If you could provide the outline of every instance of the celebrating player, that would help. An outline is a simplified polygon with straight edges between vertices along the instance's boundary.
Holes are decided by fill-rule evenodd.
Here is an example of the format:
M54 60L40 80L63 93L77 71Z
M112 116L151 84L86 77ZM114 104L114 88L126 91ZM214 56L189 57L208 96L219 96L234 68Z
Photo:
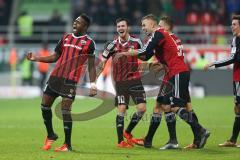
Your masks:
M113 68L113 78L115 82L116 95L115 100L115 104L118 108L118 112L116 118L116 124L118 140L118 147L125 148L129 148L133 146L132 140L132 136L131 132L141 119L146 110L146 101L145 92L141 80L141 76L138 70L139 66L138 62L138 58L136 56L130 57L124 56L119 58L117 62L112 64ZM116 55L123 51L126 51L131 48L136 49L141 48L142 44L140 39L134 37L129 34L129 21L124 18L118 18L116 21L116 26L118 37L110 43L108 45L104 51L102 55L104 59L100 64L100 68L97 72L97 75L100 75L108 59L111 57L114 59L115 55ZM132 116L132 118L128 126L124 132L124 118L126 111L128 107L130 95L135 105L136 103L137 111ZM127 140L127 142L124 141L124 136Z
M152 138L161 121L161 113L163 109L166 112L174 111L182 119L190 125L192 129L195 136L193 143L186 147L192 149L199 148L203 148L210 134L210 133L199 124L196 114L193 114L186 109L187 103L190 102L190 97L188 88L189 84L190 74L188 67L184 61L184 57L183 53L179 50L178 46L168 32L158 26L158 22L157 17L151 14L142 18L142 29L147 35L151 35L151 37L144 47L140 49L136 50L132 49L126 52L122 52L121 55L133 56L137 55L140 59L145 61L149 59L154 55L155 55L160 63L164 64L169 68L167 84L171 84L172 89L163 96L158 96L156 105L150 124L148 133L145 137L143 142L145 147L152 147ZM121 57L120 53L118 57Z
M240 55L239 57L240 51L240 15L234 15L232 18L232 25L231 25L233 36L234 36L232 42L231 48L231 52L230 57L229 57L226 59L207 64L204 68L206 70L210 69L208 68L213 66L216 68L232 64L234 65L233 72L233 87L235 99L235 104L234 108L235 114L235 120L233 126L232 134L231 138L222 144L219 144L220 147L237 147L237 143L236 145L237 140L240 130L240 89L239 85L240 81Z
M71 111L71 106L74 100L76 92L76 86L79 79L82 73L84 66L85 61L88 60L88 66L89 76L91 84L90 95L96 94L96 86L95 84L96 72L94 64L95 58L94 51L95 53L95 44L93 40L86 34L88 28L90 24L90 18L86 14L82 14L73 22L73 33L64 34L56 46L54 54L46 57L40 57L35 55L31 52L27 54L27 59L34 61L48 63L58 62L53 70L44 90L43 93L41 105L42 115L47 132L47 136L42 150L49 150L53 142L57 140L58 137L56 133L54 132L52 122L52 113L51 108L54 101L58 96L62 97L61 107L62 111L63 123L64 128L65 138L64 144L60 147L54 150L62 152L72 150L71 143L72 122Z

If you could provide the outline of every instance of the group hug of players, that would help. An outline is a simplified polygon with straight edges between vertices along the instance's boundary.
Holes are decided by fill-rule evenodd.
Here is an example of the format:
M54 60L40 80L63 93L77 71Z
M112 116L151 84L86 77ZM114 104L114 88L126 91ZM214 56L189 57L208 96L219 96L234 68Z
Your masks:
M88 62L88 69L91 88L90 89L90 95L93 96L97 94L96 80L102 72L107 61L112 57L112 74L116 91L115 104L118 110L116 117L116 126L118 141L117 147L124 148L131 148L136 144L148 148L152 147L152 141L155 133L160 124L163 114L164 114L169 134L169 141L161 149L175 149L179 147L176 132L176 115L189 124L194 136L193 142L183 148L194 149L199 149L204 147L210 134L210 132L200 124L196 114L192 109L191 100L188 87L189 87L190 74L188 66L185 62L184 58L183 47L179 38L172 32L173 26L172 20L168 17L162 17L159 22L156 16L151 14L144 16L141 21L142 27L142 31L148 36L148 40L143 46L140 39L129 34L129 23L127 19L119 17L116 21L116 29L118 36L112 42L107 45L102 54L103 59L96 67L95 62L95 42L87 35L87 31L90 25L90 18L86 14L82 14L73 23L73 33L64 34L58 43L53 54L46 57L41 57L30 52L26 56L28 60L49 63L57 62L43 91L41 106L42 115L47 132L47 136L43 146L43 150L49 150L58 137L53 129L52 120L52 112L51 108L54 101L58 96L62 97L61 105L65 138L64 144L61 147L55 148L55 151L63 152L72 150L71 143L72 122L71 111L71 107L76 95L77 84L82 74L85 62ZM205 70L213 66L218 67L228 65L234 63L234 85L236 100L235 110L236 116L234 124L232 137L227 141L219 146L237 147L236 143L240 128L240 90L239 86L240 76L240 68L237 59L240 63L240 57L236 56L240 53L240 45L239 41L240 33L240 16L234 16L232 19L232 29L234 37L232 42L231 57L227 59L206 65ZM148 131L144 138L138 139L133 137L132 131L141 119L146 111L146 96L141 79L141 68L157 71L164 70L165 74L153 110ZM133 115L128 126L124 130L124 119L129 103L130 96L136 106L136 111ZM156 62L139 64L138 61L147 61L154 56L157 60Z

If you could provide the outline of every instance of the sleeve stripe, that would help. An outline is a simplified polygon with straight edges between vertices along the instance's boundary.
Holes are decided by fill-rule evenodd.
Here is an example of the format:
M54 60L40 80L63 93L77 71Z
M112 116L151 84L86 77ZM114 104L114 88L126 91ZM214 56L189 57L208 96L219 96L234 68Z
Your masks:
M214 62L214 66L215 65L228 62L234 59L234 57L235 53L231 53L230 57L226 58L226 59Z

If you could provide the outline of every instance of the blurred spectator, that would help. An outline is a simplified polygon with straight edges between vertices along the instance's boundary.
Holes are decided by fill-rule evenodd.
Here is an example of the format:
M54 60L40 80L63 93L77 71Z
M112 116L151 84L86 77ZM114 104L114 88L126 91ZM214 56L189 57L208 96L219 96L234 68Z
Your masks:
M187 15L187 24L190 25L197 25L199 18L199 17L196 11L192 10L194 11L189 12Z
M173 8L174 6L173 10L173 14L174 24L176 25L183 24L184 22L186 11L185 7L186 8L185 0L173 0Z
M172 1L173 0L161 0L162 7L163 9L163 13L162 14L171 16L172 12L173 12Z
M25 56L23 56L20 62L20 66L19 66L20 68L22 80L22 85L32 85L32 83L33 77L32 79L33 71L33 63L25 58Z
M62 16L56 8L55 10L53 10L52 14L49 20L48 24L54 26L62 25L63 23Z
M240 0L225 0L226 8L226 12L227 10L228 15L237 14L239 14L240 10Z
M19 31L19 35L22 37L31 37L33 32L33 20L32 16L28 15L27 11L22 11L19 17L18 18L17 22Z
M240 12L240 0L177 0L153 0L149 1L143 0L90 0L72 0L73 4L74 13L73 15L77 16L81 12L88 12L93 18L93 23L99 25L112 25L115 17L128 17L131 22L138 23L141 16L151 13L158 15L166 14L170 16L174 17L175 24L180 25L185 25L186 21L185 20L187 16L187 25L194 25L198 22L198 18L203 17L205 22L212 18L214 20L210 24L215 24L219 22L222 24L227 24L230 20L231 14Z
M16 69L17 62L18 58L17 56L17 52L16 48L11 48L9 58L9 63L11 70L11 71L15 71Z
M122 0L120 1L119 2L119 16L122 17L128 17L126 18L131 17L131 14L129 8L127 4L127 1L126 0Z
M46 63L39 62L38 65L38 70L40 74L40 79L39 83L40 81L39 85L42 90L43 88L45 83L46 77L47 79L47 74L49 70L49 65L50 64ZM48 56L50 55L50 51L48 50L48 46L47 42L44 42L42 47L39 51L39 56L43 57L44 56Z
M1 21L3 20L6 13L6 8L5 10L6 7L5 0L0 0L0 15ZM0 22L1 23L3 22Z
M209 12L211 11L206 11L202 13L200 19L201 26L202 25L208 25L206 26L213 24L214 24L214 20L213 15Z
M220 24L216 26L216 28L212 31L211 32L212 36L210 37L213 37L212 42L213 44L222 45L227 44L227 40L225 36L225 29L223 25Z
M207 63L208 65L208 62L205 58L204 54L201 54L199 60L198 58L195 65L195 69L200 70L202 70Z
M113 21L114 23L117 17L118 19L117 15L118 13L116 5L115 0L107 0L106 5L106 9L104 14L106 15L104 17L107 19L105 20L107 24L112 24Z

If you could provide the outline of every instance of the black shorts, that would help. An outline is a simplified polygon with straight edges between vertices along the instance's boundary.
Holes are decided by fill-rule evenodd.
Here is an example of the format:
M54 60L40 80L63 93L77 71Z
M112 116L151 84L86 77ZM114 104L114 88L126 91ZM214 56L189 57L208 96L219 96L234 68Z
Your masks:
M233 81L233 93L235 97L235 103L236 105L240 104L240 82L238 81Z
M63 78L59 77L51 76L47 82L45 87L43 91L44 94L47 94L54 97L58 97L59 96L72 99L74 100L75 99L76 91L77 82Z
M129 102L130 95L135 105L142 103L146 103L146 94L144 90L144 88L142 84L141 80L130 80L132 81L128 81L116 82L115 86L116 92L115 102L115 106L122 105L126 105L128 108Z
M188 71L186 72L182 72L176 75L175 75L168 80L168 82L162 84L162 85L160 88L160 89L157 100L160 103L165 104L169 104L173 106L185 107L187 103L191 102L190 93L189 95L189 90L190 72Z

